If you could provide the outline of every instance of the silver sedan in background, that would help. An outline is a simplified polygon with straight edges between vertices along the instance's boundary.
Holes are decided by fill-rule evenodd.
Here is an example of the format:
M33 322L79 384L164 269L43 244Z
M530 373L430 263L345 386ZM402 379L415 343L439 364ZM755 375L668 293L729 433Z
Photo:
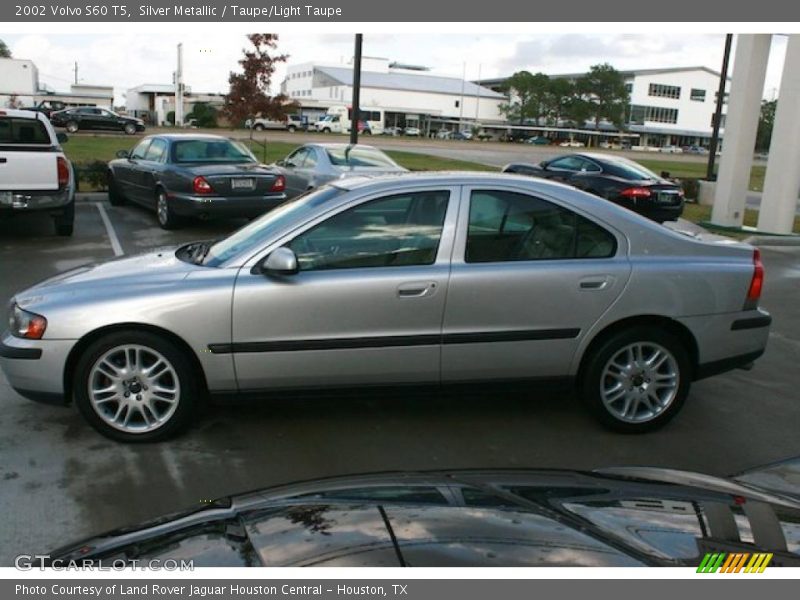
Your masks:
M318 144L306 144L296 149L284 159L277 161L274 165L286 179L287 196L292 197L338 179L355 176L371 176L404 173L408 170L399 165L379 149L366 145L354 145L339 143L320 143Z
M608 427L625 432L649 431L666 423L681 409L693 380L749 365L765 351L771 318L758 307L764 275L758 251L747 244L708 242L669 230L628 210L562 184L505 174L443 173L340 180L285 203L221 241L193 243L74 269L16 294L10 307L9 328L0 341L0 363L12 388L31 399L74 404L98 431L121 442L164 439L187 425L201 397L284 396L295 390L488 383L495 394L505 382L554 380L573 383L588 408Z

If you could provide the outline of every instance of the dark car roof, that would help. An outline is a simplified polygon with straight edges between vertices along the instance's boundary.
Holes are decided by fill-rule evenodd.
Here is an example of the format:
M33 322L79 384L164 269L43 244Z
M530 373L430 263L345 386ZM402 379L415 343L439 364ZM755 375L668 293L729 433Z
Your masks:
M224 136L213 134L203 134L181 133L154 133L145 137L154 138L156 137L170 141L193 140L231 141L230 138Z

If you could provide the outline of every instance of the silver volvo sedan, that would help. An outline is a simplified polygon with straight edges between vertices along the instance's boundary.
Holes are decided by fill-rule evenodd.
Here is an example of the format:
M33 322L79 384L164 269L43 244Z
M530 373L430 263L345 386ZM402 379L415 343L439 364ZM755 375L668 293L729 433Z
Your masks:
M749 365L765 351L771 317L758 307L764 275L758 251L746 244L705 242L665 228L623 208L561 184L510 175L440 173L340 180L290 201L222 240L195 243L74 269L17 294L10 307L9 327L0 344L0 363L12 387L30 399L74 404L98 431L118 441L149 441L166 438L185 427L203 398L281 397L298 390L462 384L554 380L573 382L586 405L607 427L626 432L648 431L664 424L681 409L693 380Z

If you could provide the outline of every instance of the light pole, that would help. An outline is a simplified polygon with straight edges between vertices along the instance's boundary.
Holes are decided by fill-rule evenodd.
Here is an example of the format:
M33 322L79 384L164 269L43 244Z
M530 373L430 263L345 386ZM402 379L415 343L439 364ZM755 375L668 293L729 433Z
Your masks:
M355 50L353 70L353 83L352 106L351 119L350 144L355 146L358 142L358 126L360 119L360 96L361 74L362 45L363 39L363 34L355 34Z
M726 89L728 66L733 34L726 34L725 45L716 105L713 122L713 130L709 148L709 154L707 166L706 180L711 181L715 179L714 169L715 165L716 151L718 146L720 125Z

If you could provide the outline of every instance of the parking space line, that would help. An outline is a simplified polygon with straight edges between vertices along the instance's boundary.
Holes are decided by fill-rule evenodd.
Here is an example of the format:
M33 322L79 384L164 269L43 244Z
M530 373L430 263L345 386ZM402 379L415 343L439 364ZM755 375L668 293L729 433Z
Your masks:
M114 254L118 257L124 255L124 252L108 215L102 203L98 202L92 203L98 208L101 218L105 226Z

